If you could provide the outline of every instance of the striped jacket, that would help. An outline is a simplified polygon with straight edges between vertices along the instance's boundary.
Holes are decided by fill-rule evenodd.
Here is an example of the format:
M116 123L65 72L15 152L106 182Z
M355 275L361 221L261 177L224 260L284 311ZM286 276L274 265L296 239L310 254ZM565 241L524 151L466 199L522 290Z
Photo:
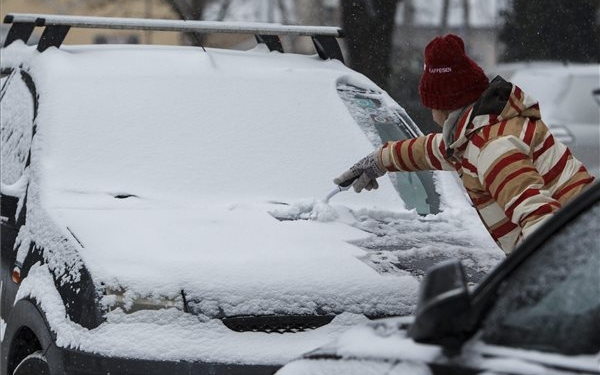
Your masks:
M431 134L413 139L386 143L380 150L380 159L388 171L443 170L457 170L466 190L484 224L496 242L508 255L520 241L531 233L548 217L594 181L580 161L573 157L569 149L555 138L541 119L538 103L517 87L497 76L477 102L462 109L452 112L444 125L444 133Z

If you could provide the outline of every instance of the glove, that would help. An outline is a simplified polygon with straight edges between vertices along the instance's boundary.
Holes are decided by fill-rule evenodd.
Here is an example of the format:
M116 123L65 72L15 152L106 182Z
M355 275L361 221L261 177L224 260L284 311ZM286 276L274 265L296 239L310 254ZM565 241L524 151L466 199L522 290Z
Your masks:
M380 149L362 158L348 170L332 181L339 186L345 187L351 184L357 193L365 189L369 191L373 189L377 189L379 186L376 180L379 177L383 176L387 171L384 167L380 157L381 149Z

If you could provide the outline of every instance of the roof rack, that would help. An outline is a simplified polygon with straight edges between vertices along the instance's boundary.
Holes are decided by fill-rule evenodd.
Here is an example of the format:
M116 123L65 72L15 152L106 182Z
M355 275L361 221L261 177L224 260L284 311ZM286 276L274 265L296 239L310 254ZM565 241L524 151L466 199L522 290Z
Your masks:
M202 21L194 20L178 20L131 18L78 16L73 16L38 14L10 13L5 16L4 23L12 25L5 39L4 48L16 40L27 42L35 27L45 27L37 46L38 51L42 52L51 47L60 47L71 27L83 28L169 31L184 32L254 34L257 42L266 44L271 51L284 52L279 36L284 35L311 37L319 56L323 59L337 59L343 62L343 56L336 38L343 38L343 31L339 27L286 25L262 23Z

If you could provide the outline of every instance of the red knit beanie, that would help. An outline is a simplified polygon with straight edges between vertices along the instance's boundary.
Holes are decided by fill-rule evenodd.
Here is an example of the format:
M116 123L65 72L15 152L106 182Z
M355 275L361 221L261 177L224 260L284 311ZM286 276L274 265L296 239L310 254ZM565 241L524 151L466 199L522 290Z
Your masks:
M425 64L419 87L419 92L422 104L430 109L449 110L454 110L476 101L489 85L487 77L480 66L470 59L466 54L463 40L457 35L450 34L442 37L436 37L426 46L424 56Z

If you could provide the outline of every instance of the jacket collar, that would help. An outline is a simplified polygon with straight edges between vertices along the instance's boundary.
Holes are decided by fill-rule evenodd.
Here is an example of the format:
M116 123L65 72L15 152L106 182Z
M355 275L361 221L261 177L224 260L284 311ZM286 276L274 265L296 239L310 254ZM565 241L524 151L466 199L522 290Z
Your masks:
M471 104L453 111L449 115L443 125L443 137L446 148L446 157L448 158L452 157L455 152L460 146L466 142L465 134L467 126L465 126L472 110L473 104Z
M526 94L517 86L498 76L493 79L488 88L475 103L451 112L443 127L443 138L446 145L446 157L458 158L473 133L481 128L519 116L540 119L539 105L537 101Z

